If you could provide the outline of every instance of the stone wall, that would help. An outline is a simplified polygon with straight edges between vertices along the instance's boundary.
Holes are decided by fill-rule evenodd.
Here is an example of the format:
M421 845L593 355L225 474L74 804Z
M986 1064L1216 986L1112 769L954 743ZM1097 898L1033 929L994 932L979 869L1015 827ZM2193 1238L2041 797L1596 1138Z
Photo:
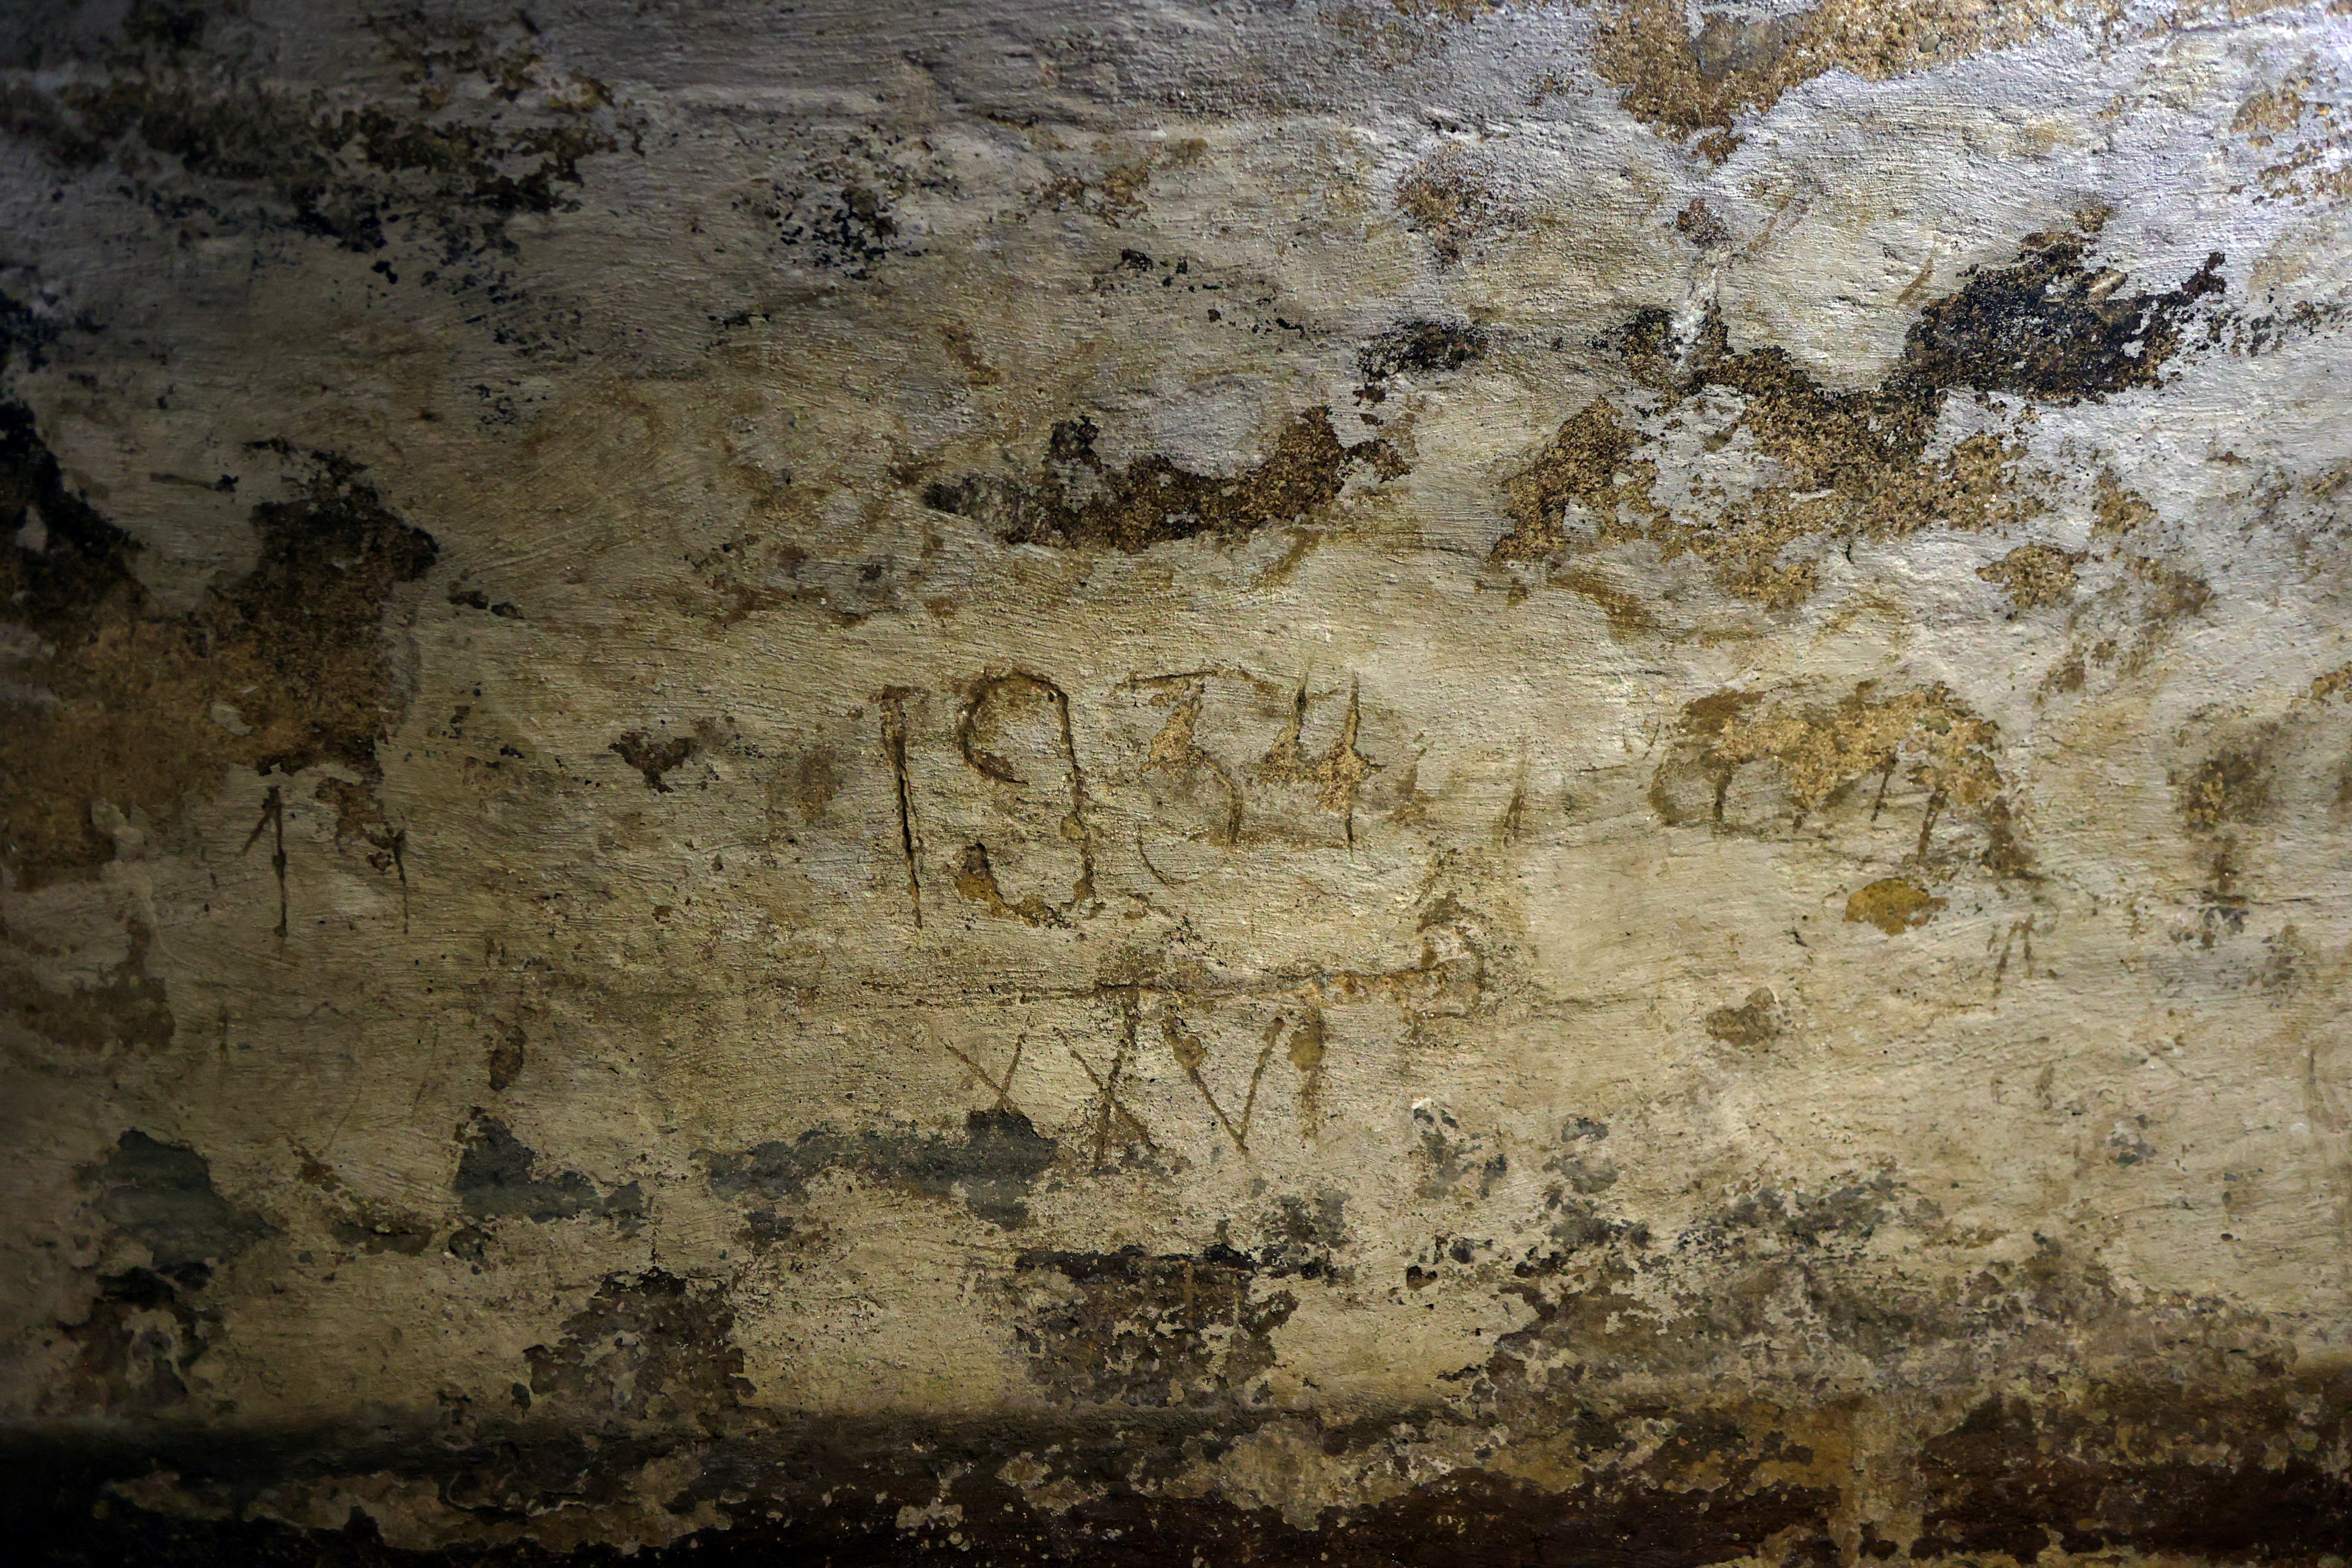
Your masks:
M2351 5L1927 0L1196 3L364 5L353 0L12 5L0 37L0 981L6 1066L0 1382L11 1504L50 1563L545 1561L1794 1564L2344 1562L2352 1531L2352 665Z

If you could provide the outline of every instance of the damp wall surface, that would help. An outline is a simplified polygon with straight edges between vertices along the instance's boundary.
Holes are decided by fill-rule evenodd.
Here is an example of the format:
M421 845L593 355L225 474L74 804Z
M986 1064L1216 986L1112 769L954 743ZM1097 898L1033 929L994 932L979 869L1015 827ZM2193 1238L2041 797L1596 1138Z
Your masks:
M1772 1564L2343 1563L2352 1552L2352 10L2336 4L1589 3L369 5L142 1L0 10L0 1468L17 1537L49 1563L648 1561Z

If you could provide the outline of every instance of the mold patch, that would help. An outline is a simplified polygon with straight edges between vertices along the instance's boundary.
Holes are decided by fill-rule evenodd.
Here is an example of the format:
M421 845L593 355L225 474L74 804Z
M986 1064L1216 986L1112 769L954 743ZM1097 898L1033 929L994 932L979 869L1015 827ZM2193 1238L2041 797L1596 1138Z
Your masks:
M1009 1287L1022 1303L1015 1332L1037 1380L1064 1399L1154 1407L1246 1403L1252 1384L1276 1358L1269 1337L1297 1309L1297 1298L1283 1289L1258 1297L1255 1261L1228 1247L1213 1247L1200 1255L1152 1256L1132 1247L1108 1253L1044 1251L1021 1254Z
M1880 879L1856 889L1848 900L1843 918L1849 923L1870 923L1890 937L1924 925L1947 905L1947 900L1934 897L1900 878Z
M240 73L237 40L191 29L173 69L149 70L136 50L95 49L54 84L19 78L0 107L0 126L69 172L104 168L167 220L228 219L326 238L362 253L386 247L387 228L420 216L430 218L452 258L498 248L511 216L562 210L583 182L582 161L620 149L622 125L601 82L550 61L537 29L512 28L503 40L461 24L436 37L415 15L380 26L386 54L406 65L412 102L397 92L337 106Z
M669 1429L704 1425L721 1417L753 1390L744 1373L744 1355L733 1340L734 1313L722 1293L654 1268L640 1273L608 1275L588 1303L567 1319L556 1345L533 1345L526 1351L531 1396L554 1403L566 1417L587 1425L645 1424Z
M2192 831L2209 834L2233 825L2249 825L2257 820L2270 804L2270 779L2259 748L2233 748L2221 750L2200 763L2185 779L2177 781L2179 808L2184 824Z
M1834 0L1775 15L1769 7L1743 6L1697 13L1670 0L1609 0L1594 47L1594 64L1601 77L1619 89L1622 107L1658 130L1682 135L1729 129L1742 114L1768 110L1785 93L1828 70L1845 70L1874 80L1906 75L1976 53L2021 42L2075 16L2105 16L2106 7L2053 0L2017 5L1988 6L1961 0Z
M2049 544L2022 545L2008 552L1999 561L1979 568L1979 578L2000 585L2016 609L2023 610L2063 603L2072 598L2077 583L2076 567L2088 558L2085 552L2065 552Z
M1536 561L1643 539L1669 559L1687 552L1706 560L1727 592L1779 609L1805 601L1818 586L1817 556L1839 541L1894 539L1927 527L1974 530L2016 527L2045 508L2017 467L2026 453L2021 437L1990 427L1938 440L1948 394L1958 387L2066 405L2156 385L2209 300L2223 292L2219 253L2175 289L2125 294L2123 273L2086 265L2087 247L2105 219L2089 214L2081 231L2027 236L2013 264L1975 271L1957 292L1927 307L1908 331L1902 358L1877 387L1852 392L1825 388L1779 348L1734 351L1724 321L1711 308L1692 323L1646 310L1597 344L1616 355L1632 385L1623 396L1590 401L1502 488L1513 528L1494 548L1497 560ZM1696 480L1667 489L1660 474L1696 468ZM2053 588L2056 574L2045 571L2032 585Z
M1758 987L1738 1006L1722 1006L1708 1012L1703 1022L1708 1036L1726 1044L1750 1049L1768 1045L1782 1032L1776 994L1769 988Z
M1510 191L1504 163L1491 146L1473 142L1446 142L1418 161L1396 184L1395 206L1406 227L1424 237L1439 267L1454 267L1475 247L1520 227L1527 214Z

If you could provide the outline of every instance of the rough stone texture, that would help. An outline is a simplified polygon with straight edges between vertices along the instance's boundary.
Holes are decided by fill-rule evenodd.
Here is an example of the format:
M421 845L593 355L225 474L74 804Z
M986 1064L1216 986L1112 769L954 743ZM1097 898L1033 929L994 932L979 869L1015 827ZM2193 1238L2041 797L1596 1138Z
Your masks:
M0 31L0 998L5 998L5 1472L20 1542L51 1563L541 1561L1796 1564L2338 1563L2352 1553L2352 5L1968 0L1198 3L358 5L355 0L23 2Z

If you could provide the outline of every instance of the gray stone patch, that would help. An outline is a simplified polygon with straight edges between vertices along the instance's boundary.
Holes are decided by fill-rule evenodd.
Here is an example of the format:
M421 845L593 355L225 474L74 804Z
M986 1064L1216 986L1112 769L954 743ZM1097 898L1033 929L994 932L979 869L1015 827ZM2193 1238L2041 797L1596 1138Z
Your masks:
M134 1128L124 1132L106 1157L85 1175L87 1184L100 1190L92 1206L119 1230L149 1247L156 1271L171 1274L226 1260L273 1228L257 1215L233 1206L214 1187L209 1162L189 1146L163 1142Z
M516 1139L501 1121L479 1115L464 1133L468 1142L459 1163L453 1186L465 1214L478 1220L519 1215L538 1222L577 1217L609 1217L632 1225L647 1213L643 1190L635 1181L605 1192L579 1171L564 1171L550 1175L538 1174L538 1153Z
M809 1181L828 1168L855 1169L879 1182L927 1196L961 1198L976 1215L1004 1229L1027 1224L1025 1198L1057 1155L1056 1141L1038 1133L1026 1116L1012 1110L988 1110L970 1112L965 1138L868 1130L850 1134L824 1126L803 1133L796 1141L772 1140L740 1153L707 1152L712 1192L723 1197L758 1196L771 1201L801 1195Z

